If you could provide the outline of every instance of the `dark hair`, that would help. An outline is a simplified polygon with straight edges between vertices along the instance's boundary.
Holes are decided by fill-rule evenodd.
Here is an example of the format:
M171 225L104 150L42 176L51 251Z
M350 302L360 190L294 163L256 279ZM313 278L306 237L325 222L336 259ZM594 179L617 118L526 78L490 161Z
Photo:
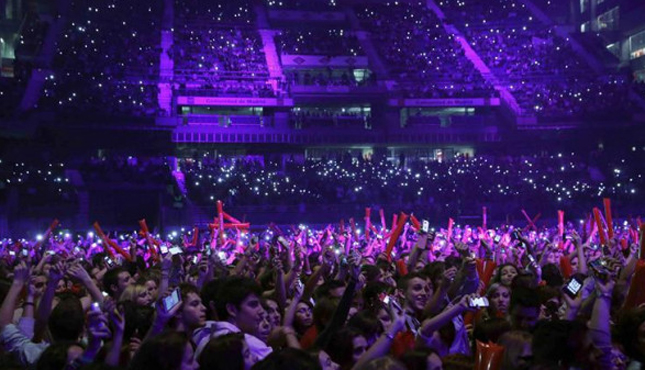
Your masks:
M359 367L359 370L406 370L406 366L401 362L389 356L385 356L383 357L375 358ZM425 369L426 367L421 368Z
M585 324L578 321L559 320L561 321L540 321L533 332L532 350L535 364L543 364L547 365L556 364L560 364L568 368L574 364L577 355L582 348L587 329Z
M554 264L546 264L542 269L542 279L546 282L547 286L552 287L561 287L564 282L562 275L558 267Z
M75 346L83 347L80 344L74 341L62 341L51 344L44 350L38 359L35 369L38 370L61 370L66 366L68 358L68 351L70 347Z
M525 307L540 307L540 302L538 294L536 289L523 287L518 287L512 289L511 295L510 310L519 305Z
M371 309L380 308L381 305L380 296L381 293L390 293L392 288L388 285L384 283L380 282L368 282L362 292L362 294L365 305L366 308Z
M232 304L239 308L240 305L248 296L253 294L261 298L261 290L255 281L249 278L238 276L225 278L218 289L217 298L215 302L217 314L219 319L225 321L230 317L227 308L227 304Z
M257 362L250 370L322 370L320 364L319 360L307 352L299 349L290 348L286 348L282 350L273 352L261 361Z
M380 270L377 266L373 265L365 265L361 266L362 273L363 272L368 283L377 281L377 279L381 272Z
M374 311L368 310L362 310L355 314L349 321L347 326L355 328L363 332L366 338L373 338L377 337L382 333L384 329L380 321L377 317Z
M313 321L319 333L323 333L322 332L331 319L338 306L336 299L327 298L323 298L317 302L313 309Z
M197 295L198 296L200 296L200 292L198 288L194 285L189 283L181 283L179 286L182 302L186 302L188 294L193 293Z
M624 348L626 355L640 362L645 362L645 354L640 348L638 339L639 333L639 328L644 321L645 323L645 308L633 308L620 312L616 325L614 328L613 336Z
M340 288L345 286L344 282L337 280L331 280L322 284L314 290L314 297L316 301L317 301L325 297L329 297L332 290Z
M68 296L61 300L52 311L48 321L48 327L53 337L54 341L69 341L76 342L83 332L85 320L82 304L78 298L72 296Z
M511 283L511 289L522 288L527 288L532 289L537 288L537 281L536 277L532 272L528 271L519 271L517 276L514 277Z
M474 368L474 363L473 359L469 356L462 354L450 354L442 358L442 365L444 370L470 370Z
M439 356L435 350L428 347L419 347L412 351L408 351L401 357L401 361L406 365L407 370L423 370L427 369L427 359L430 355L434 354Z
M293 322L293 326L297 333L304 334L309 327L302 326L296 317ZM307 306L311 311L312 315L312 320L313 318L313 313L314 305L309 301L305 300L301 300L296 304L303 304Z
M340 365L340 369L348 369L352 367L353 363L353 340L357 337L365 335L361 331L355 328L345 327L334 333L334 334L324 350L331 358L335 362Z
M127 272L126 270L120 267L116 267L116 268L108 270L104 275L102 280L103 288L108 294L110 297L118 299L119 297L114 296L115 292L112 291L111 286L114 285L118 285L118 275L123 272Z
M427 278L428 277L424 274L419 272L413 272L401 277L397 280L397 288L404 292L407 290L409 281L415 278L426 280Z
M214 303L217 301L217 293L219 288L222 281L221 279L215 279L208 282L202 287L200 296L202 301L206 308L207 319L213 320L217 320L217 312L211 308L211 302Z
M473 331L473 338L483 343L493 342L496 343L501 335L511 330L511 325L509 321L503 318L490 318L477 322Z
M155 309L149 306L139 306L130 301L126 301L119 304L123 309L125 318L124 341L128 340L136 333L138 333L138 338L143 339L153 323L154 313Z
M233 333L216 337L211 339L204 348L198 358L198 362L201 369L218 370L244 370L244 364L243 350L244 344L244 334L240 333Z
M517 267L512 263L505 263L499 266L498 265L497 271L493 279L492 280L493 283L501 283L502 270L506 267L509 266L513 267L519 275L519 271Z
M186 344L189 343L187 338L183 333L172 331L167 331L158 336L153 337L143 342L139 350L131 361L128 368L132 370L177 370L181 365L185 352Z

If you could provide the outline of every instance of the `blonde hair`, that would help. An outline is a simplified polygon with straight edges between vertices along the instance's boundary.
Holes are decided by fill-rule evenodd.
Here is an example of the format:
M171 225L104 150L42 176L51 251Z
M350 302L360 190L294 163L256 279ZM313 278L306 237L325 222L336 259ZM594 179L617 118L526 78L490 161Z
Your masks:
M517 331L510 331L503 334L499 339L498 344L504 347L504 351L500 368L500 370L511 370L519 368L519 359L527 345L530 347L532 340L532 336L529 332L515 330Z
M131 284L125 289L119 298L119 302L132 301L130 302L136 303L138 297L142 292L147 291L147 287L145 285L135 284Z

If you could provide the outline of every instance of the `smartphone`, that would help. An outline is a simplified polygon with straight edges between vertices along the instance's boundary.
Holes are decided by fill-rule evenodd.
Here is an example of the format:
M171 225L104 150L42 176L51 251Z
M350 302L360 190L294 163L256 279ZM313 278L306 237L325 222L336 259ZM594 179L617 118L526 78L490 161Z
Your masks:
M610 274L609 270L607 268L607 264L605 260L601 258L597 259L589 262L589 266L592 270L595 276L604 281L606 281L608 278Z
M167 246L163 245L160 246L160 251L162 255L164 255L168 253L168 250Z
M90 308L91 311L94 312L101 312L100 304L97 302L92 302Z
M24 257L28 257L29 253L30 252L26 249L22 249L21 251L21 255Z
M470 298L468 301L469 306L473 308L480 308L489 307L489 302L487 298L485 297L478 297L474 298Z
M9 251L9 255L11 256L15 256L16 255L15 251Z
M422 233L427 234L430 230L429 225L429 221L425 220L423 220L421 229Z
M222 251L221 251L217 253L218 257L221 261L221 262L225 263L227 259L226 253Z
M208 243L205 247L205 250L206 256L210 257L212 254L212 250L210 245Z
M527 253L528 258L531 263L536 263L536 261L533 255L529 253Z
M564 289L564 292L572 298L575 298L581 289L584 283L575 277L573 277Z
M174 307L180 303L180 297L179 288L176 288L171 294L164 298L163 299L163 303L164 309L166 312L170 312Z
M199 256L197 255L195 255L192 260L192 264L195 265L197 265L199 261Z
M109 256L105 256L104 259L104 260L108 266L109 267L113 267L115 264Z
M393 297L389 295L383 295L381 299L382 302L386 305L390 305L390 304L399 311L402 311L402 309L400 305L397 300Z
M170 253L170 254L174 256L175 255L184 253L183 252L183 251L180 247L176 246L174 247L173 247L168 250Z
M501 239L501 236L497 235L494 237L494 241L496 244L500 243Z

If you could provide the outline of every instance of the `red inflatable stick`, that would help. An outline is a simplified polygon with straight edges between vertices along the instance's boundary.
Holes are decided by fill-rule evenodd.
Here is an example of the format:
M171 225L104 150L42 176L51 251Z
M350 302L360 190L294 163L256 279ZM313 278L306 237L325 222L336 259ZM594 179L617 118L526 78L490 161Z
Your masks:
M525 218L526 218L529 227L534 229L537 230L537 227L535 223L539 218L541 215L542 214L535 215L537 216L533 219L532 220L523 208L521 211Z
M125 258L129 261L132 261L131 255L124 250L115 242L107 237L101 228L98 222L94 222L93 226L98 235L103 241L103 247L107 254L113 259L114 255L109 247L111 247L114 249Z
M605 216L605 220L607 224L607 231L609 239L613 239L614 235L613 223L611 207L611 200L608 198L604 198L603 201Z
M408 215L402 212L401 212L399 217L397 219L398 222L396 226L393 230L389 240L386 249L386 253L387 257L391 262L391 253L401 233L408 218Z
M209 224L209 228L212 230L220 230L219 235L220 245L224 245L224 238L225 234L224 230L233 228L242 229L248 229L250 226L250 224L241 221L224 212L223 208L223 204L219 199L216 203L217 210L217 214L214 220L213 224ZM225 219L231 223L224 223ZM192 239L195 239L194 235Z
M454 220L451 218L449 218L448 224L448 228L447 233L448 239L449 241L452 237L453 232Z
M476 340L476 345L475 370L496 370L500 369L503 357L504 347L493 343L486 344Z
M381 225L383 232L386 228L386 224L385 219L384 210L382 207L379 211L380 221L381 221Z
M560 210L558 210L558 232L561 239L563 238L564 234L564 211Z
M639 251L639 259L644 260L645 260L645 224L641 224L639 227L640 234L639 237L640 246Z
M142 236L147 240L152 257L156 259L158 255L156 248L158 247L160 243L156 240L151 237L147 223L145 219L142 219L138 221L141 229L139 233Z
M358 235L356 226L355 222L353 218L350 218L349 220L351 228L352 234L352 235L354 238L354 240L358 240Z
M410 216L410 220L412 224L412 225L418 232L421 228L421 225L419 221L414 215L415 214L411 214Z
M371 210L368 206L366 209L365 207L365 238L368 242L370 239L371 219Z
M607 236L606 236L602 220L602 217L598 208L593 208L593 211L594 217L598 231L598 233L600 240L601 244L606 246L607 245Z
M36 243L33 248L33 250L38 251L43 242L49 239L54 230L59 224L59 223L58 219L54 219L48 228L43 235L41 240L36 242Z

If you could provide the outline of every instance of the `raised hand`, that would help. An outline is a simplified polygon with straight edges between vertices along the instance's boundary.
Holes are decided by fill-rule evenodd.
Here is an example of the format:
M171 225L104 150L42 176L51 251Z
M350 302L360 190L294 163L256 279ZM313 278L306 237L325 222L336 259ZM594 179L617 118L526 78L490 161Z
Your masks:
M58 262L50 267L48 277L48 284L49 282L53 283L57 283L64 278L65 270L64 266L62 262Z
M22 260L14 269L13 284L22 287L30 281L31 272L31 268Z
M82 283L85 283L92 280L88 272L79 264L73 264L67 271L67 275L77 280Z

